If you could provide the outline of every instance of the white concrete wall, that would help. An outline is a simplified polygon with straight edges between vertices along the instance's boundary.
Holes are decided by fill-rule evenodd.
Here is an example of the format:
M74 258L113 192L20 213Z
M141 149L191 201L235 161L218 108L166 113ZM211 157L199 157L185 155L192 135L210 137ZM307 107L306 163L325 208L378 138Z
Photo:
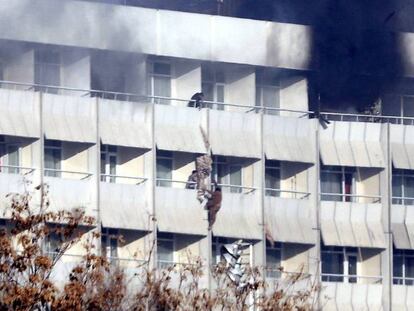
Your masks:
M204 60L300 69L308 68L311 47L310 43L311 29L305 26L235 18L150 9L136 7L107 5L87 2L42 0L34 2L29 0L16 0L12 2L1 0L0 5L1 19L0 38L43 43L99 49L105 49ZM240 51L249 51L249 53L240 53Z

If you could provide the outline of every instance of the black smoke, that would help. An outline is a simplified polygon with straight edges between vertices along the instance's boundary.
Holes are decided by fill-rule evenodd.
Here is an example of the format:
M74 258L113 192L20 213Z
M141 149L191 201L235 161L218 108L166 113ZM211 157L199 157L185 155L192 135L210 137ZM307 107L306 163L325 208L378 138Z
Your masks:
M394 87L402 73L401 55L396 33L391 28L392 21L398 13L399 6L393 0L330 0L324 5L315 20L314 26L312 60L313 71L310 81L311 108L316 109L319 104L322 110L327 110L361 112L377 101L379 97Z

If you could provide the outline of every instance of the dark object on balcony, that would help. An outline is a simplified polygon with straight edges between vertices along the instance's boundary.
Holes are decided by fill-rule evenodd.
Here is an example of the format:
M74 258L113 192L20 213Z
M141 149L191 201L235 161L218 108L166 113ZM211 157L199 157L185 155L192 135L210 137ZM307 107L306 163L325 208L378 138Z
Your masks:
M202 102L204 98L204 94L202 92L198 92L193 95L187 105L188 107L197 108L201 109L202 107Z
M193 170L191 174L188 178L185 189L196 189L197 183L197 170Z

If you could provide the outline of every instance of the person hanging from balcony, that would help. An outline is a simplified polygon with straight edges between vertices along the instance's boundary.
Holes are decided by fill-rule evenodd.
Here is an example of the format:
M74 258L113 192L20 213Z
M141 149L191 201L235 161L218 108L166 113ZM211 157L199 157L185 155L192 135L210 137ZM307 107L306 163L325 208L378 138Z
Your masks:
M196 189L197 185L197 179L198 181L197 174L197 170L193 170L191 174L188 178L185 189Z
M187 107L197 108L201 109L202 107L202 102L204 98L204 94L201 92L196 92L191 98L187 105Z
M208 190L208 191L211 195L211 196L208 200L207 205L208 215L208 219L209 225L208 229L211 230L216 220L217 213L218 213L221 207L222 197L222 195L221 188L216 186L218 185L215 183L215 188L214 192Z

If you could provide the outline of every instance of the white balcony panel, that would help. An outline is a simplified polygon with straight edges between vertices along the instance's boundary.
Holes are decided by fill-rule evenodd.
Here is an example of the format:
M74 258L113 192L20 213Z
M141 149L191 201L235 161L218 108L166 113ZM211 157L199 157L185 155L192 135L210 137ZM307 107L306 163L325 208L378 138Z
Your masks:
M178 107L166 105L155 105L155 136L157 147L160 149L186 152L201 153L205 153L206 149L203 138L200 126L201 126L202 114L203 112L198 109L183 107Z
M209 121L209 140L213 153L217 155L236 156L240 157L257 158L261 158L260 137L260 115L253 112L247 113L210 110Z
M122 184L101 182L100 187L100 210L102 223L103 227L150 231L152 227L151 212L147 199L147 187L150 185L146 182L140 185Z
M414 249L414 206L406 206L405 219L405 224L408 236L411 246L411 247L409 248Z
M402 311L406 311L413 310L408 308L407 301L409 296L408 295L408 289L412 287L410 286L398 285L393 285L392 288L392 310ZM410 293L413 294L414 296L414 291ZM412 295L410 296L413 297Z
M320 128L320 149L322 161L326 165L352 166L361 167L385 167L385 155L382 146L382 132L383 134L382 124L376 123L368 123L333 121L326 129Z
M224 193L223 196L222 206L216 217L216 221L213 227L213 232L215 236L219 236L236 238L255 239L262 239L262 229L260 213L259 196L253 193L249 194Z
M315 159L314 123L312 120L299 118L272 116L274 115L264 115L263 120L263 136L264 150L267 158L277 160L301 162L310 163L314 163Z
M390 140L392 159L393 164L395 168L406 169L414 169L414 126L403 125L395 124L390 124Z
M206 211L201 206L196 197L196 190L164 187L156 187L156 211L159 230L165 232L172 232L185 234L202 235L207 235L207 230L208 224Z
M323 310L331 311L344 310L361 310L378 311L383 310L382 305L382 284L354 284L344 283L324 282L322 286L321 305L323 306Z
M49 94L43 94L42 100L42 104L44 124L44 131L47 138L65 141L81 142L92 143L96 142L96 106L95 99L87 97L69 96Z
M38 138L40 135L39 94L34 92L13 90L9 89L0 89L0 134L6 135Z
M10 194L22 194L26 191L32 190L30 186L27 182L32 182L32 175L28 175L24 176L19 174L14 174L0 173L0 218L5 217L10 217L10 210L8 210L11 204L11 196L7 196ZM31 201L36 200L34 197ZM5 216L2 212L6 212Z
M410 208L410 206L400 205L392 205L391 210L391 227L395 248L406 249L412 248L411 247L410 239L408 235L407 227L405 223L407 208Z
M94 206L94 182L91 180L87 180L67 179L52 177L45 177L44 181L48 186L50 206L51 211L57 212L62 210L72 212L78 209L84 211L86 216L91 216L96 218L96 206Z
M321 223L322 235L325 245L332 245L366 247L373 247L384 248L386 244L382 223L382 213L381 204L356 203L344 202L335 202L321 201Z
M130 147L143 148L148 149L152 147L151 130L151 107L147 104L101 99L99 101L99 130L102 143L107 144Z
M311 30L309 26L208 15L116 5L109 5L84 1L66 1L44 0L40 1L24 0L14 0L11 5L9 1L4 0L0 2L0 17L5 25L12 25L19 19L19 27L1 27L0 38L66 46L75 46L94 49L104 49L146 54L159 55L222 62L300 69L308 69L311 52ZM19 14L23 12L36 12L36 14ZM242 54L241 51L250 51Z
M316 224L315 218L312 212L311 206L308 200L302 200L265 196L265 223L272 236L275 241L308 244L314 244L316 241L316 233L313 229Z

